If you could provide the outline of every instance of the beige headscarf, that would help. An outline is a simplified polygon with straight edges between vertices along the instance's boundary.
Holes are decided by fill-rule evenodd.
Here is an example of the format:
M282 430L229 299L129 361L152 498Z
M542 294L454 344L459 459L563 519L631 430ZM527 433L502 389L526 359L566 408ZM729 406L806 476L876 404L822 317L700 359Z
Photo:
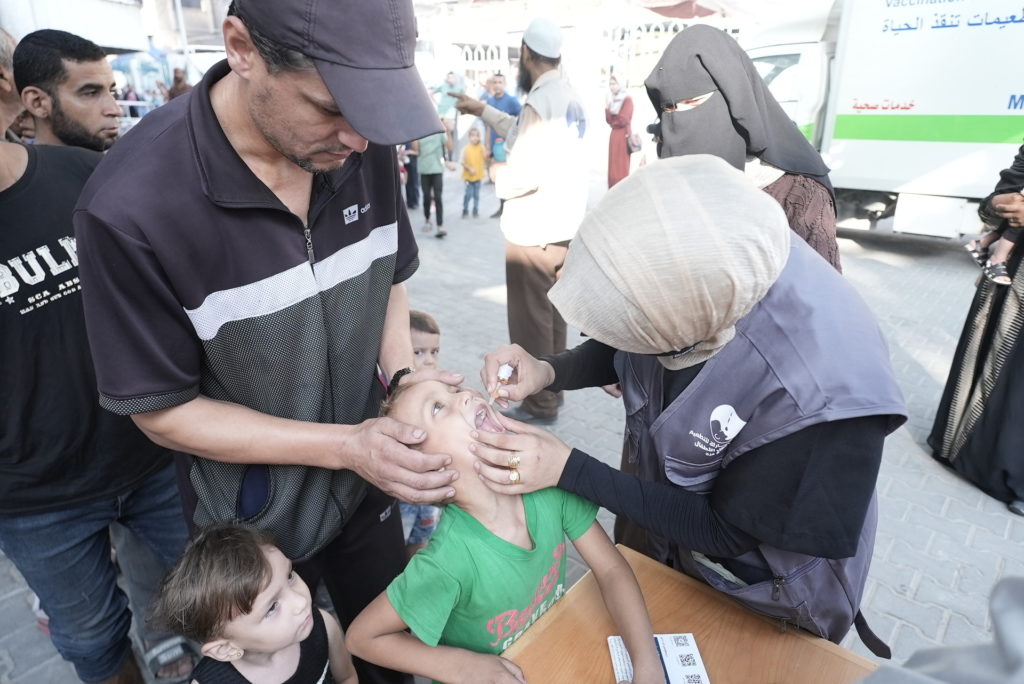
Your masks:
M658 161L642 168L609 190L582 224L568 251L562 276L548 295L565 320L586 334L621 351L645 354L688 351L658 358L665 367L675 370L706 361L734 337L734 325L767 293L787 261L791 231L783 211L773 198L752 186L742 173L716 156L690 155Z

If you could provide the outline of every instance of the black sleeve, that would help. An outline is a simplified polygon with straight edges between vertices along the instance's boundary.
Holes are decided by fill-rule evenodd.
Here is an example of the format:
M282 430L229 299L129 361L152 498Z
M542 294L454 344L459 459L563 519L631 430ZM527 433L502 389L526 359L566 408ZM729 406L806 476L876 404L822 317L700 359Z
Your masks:
M671 539L689 548L710 556L723 557L734 557L756 547L758 541L727 522L713 510L709 497L691 492L674 485L645 481L610 467L574 448L559 481L559 487L595 502L611 511L658 535Z
M998 226L1002 223L1003 219L992 211L991 200L995 195L1021 191L1024 186L1024 146L1021 146L1010 167L1000 172L1000 178L991 194L982 201L979 207L979 215L984 222L992 226Z
M615 349L591 338L576 347L554 355L541 357L540 360L549 362L555 370L555 380L547 389L551 391L573 390L588 387L597 387L619 382L613 364Z
M889 416L869 416L814 425L742 455L721 471L711 495L711 505L725 521L767 544L781 549L828 558L845 558L855 555L866 512L874 491L889 420Z
M873 494L889 416L871 416L811 426L740 456L720 473L709 497L673 485L644 481L603 464L574 448L557 486L591 500L654 533L712 557L734 557L763 543L790 551L829 558L843 558L855 555L867 508Z

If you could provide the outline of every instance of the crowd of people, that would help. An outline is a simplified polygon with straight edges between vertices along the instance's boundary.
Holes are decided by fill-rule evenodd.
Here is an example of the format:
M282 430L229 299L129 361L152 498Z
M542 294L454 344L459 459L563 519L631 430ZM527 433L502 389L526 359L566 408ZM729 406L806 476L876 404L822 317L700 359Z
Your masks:
M226 57L192 87L176 76L171 102L151 112L121 141L113 73L102 49L74 33L45 29L16 39L0 32L0 127L32 125L34 144L0 142L0 341L4 382L0 438L0 546L36 594L53 643L83 682L141 683L129 633L134 614L149 675L166 682L410 682L413 674L439 681L526 682L526 674L502 653L566 592L566 538L593 571L632 661L634 683L664 682L647 609L631 568L595 519L599 505L617 515L616 539L784 624L838 643L853 627L872 653L890 655L859 609L875 545L877 480L885 439L908 418L884 339L864 301L841 273L833 191L824 161L785 115L734 38L709 26L693 25L674 37L644 85L654 110L658 160L632 171L634 101L613 73L605 115L609 130L607 193L587 212L588 176L565 171L579 160L587 121L579 98L562 71L562 29L543 17L524 25L517 79L521 102L494 73L486 95L469 94L452 72L430 97L412 61L416 33L412 3L322 3L311 16L300 0L233 0L223 26ZM970 244L987 273L972 307L932 438L937 456L1024 515L1013 418L1019 317L1014 240L1024 221L1024 148L981 209L1000 237ZM479 218L481 183L493 181L505 248L508 336L483 358L481 395L440 363L440 327L429 313L411 309L405 282L420 268L416 234L444 237L443 181L447 172L461 172L464 218ZM604 386L621 396L626 418L621 467L613 469L554 434L563 391ZM463 142L457 139L459 115L476 117ZM567 324L588 338L568 350ZM414 231L409 212L422 206L424 224ZM322 584L330 610L313 599Z

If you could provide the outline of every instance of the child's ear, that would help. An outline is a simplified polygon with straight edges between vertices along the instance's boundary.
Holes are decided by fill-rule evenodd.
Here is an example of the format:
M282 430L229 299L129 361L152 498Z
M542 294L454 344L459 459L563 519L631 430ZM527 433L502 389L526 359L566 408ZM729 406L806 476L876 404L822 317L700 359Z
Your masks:
M203 655L222 662L229 662L241 658L244 653L244 650L228 640L221 638L203 644L200 651Z

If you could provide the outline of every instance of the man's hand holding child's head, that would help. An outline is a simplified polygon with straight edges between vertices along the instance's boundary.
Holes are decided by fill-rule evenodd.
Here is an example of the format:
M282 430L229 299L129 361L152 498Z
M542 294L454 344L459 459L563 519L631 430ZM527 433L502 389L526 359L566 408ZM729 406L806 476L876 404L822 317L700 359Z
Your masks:
M426 430L386 417L382 417L365 421L356 427L354 448L367 455L356 469L360 476L386 493L406 502L419 504L437 502L451 498L455 493L450 484L459 477L458 471L445 469L451 462L450 455L426 453L415 448L426 438Z
M411 383L432 380L438 381L449 385L458 386L462 384L465 380L465 375L456 372L429 367L421 367L415 369L401 378L399 382L400 386Z

